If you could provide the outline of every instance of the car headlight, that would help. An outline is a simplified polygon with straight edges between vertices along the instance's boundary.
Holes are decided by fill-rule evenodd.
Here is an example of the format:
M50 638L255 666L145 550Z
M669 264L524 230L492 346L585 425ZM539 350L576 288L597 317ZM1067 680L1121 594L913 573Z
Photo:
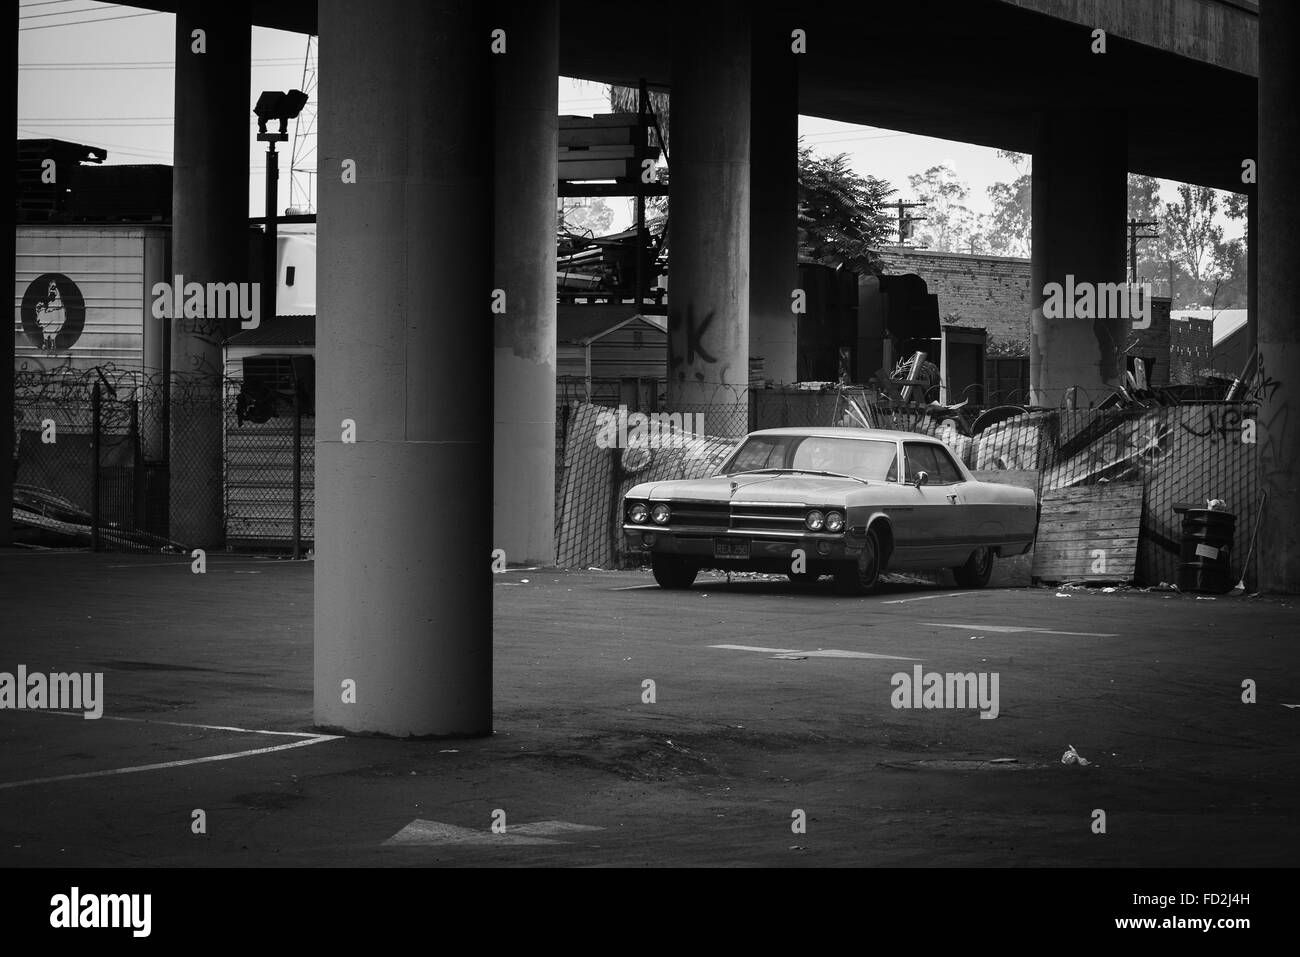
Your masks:
M646 503L640 502L634 502L628 509L628 516L631 522L636 523L646 523L649 513Z
M813 531L818 531L823 527L824 521L824 517L822 512L818 510L812 510L808 512L805 521L806 527Z
M845 523L845 519L843 514L837 511L828 511L825 516L825 531L837 533L843 530Z
M671 512L668 505L661 503L655 505L651 511L651 516L655 524L664 525L668 523L671 516Z

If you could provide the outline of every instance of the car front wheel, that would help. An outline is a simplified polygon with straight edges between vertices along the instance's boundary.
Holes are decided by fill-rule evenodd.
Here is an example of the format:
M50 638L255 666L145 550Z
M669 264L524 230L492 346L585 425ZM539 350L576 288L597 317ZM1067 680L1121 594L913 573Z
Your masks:
M985 547L979 547L972 553L965 564L952 569L958 586L965 588L982 588L987 584L990 578L994 561L994 555L992 549Z
M868 529L866 542L856 561L845 563L834 573L835 587L837 592L848 595L863 595L874 589L878 583L881 572L881 551L879 537L874 529Z
M652 569L654 577L659 586L666 589L687 589L691 587L698 573L697 569L672 556L655 556L652 561Z

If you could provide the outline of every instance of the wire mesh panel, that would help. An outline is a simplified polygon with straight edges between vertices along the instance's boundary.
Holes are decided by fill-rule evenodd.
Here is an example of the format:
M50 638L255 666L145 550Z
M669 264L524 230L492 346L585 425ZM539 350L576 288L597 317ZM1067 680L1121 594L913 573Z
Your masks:
M1237 518L1231 550L1233 576L1240 576L1260 501L1255 449L1255 403L1190 403L1166 407L1043 411L1027 412L995 424L976 436L974 458L978 469L1040 469L1040 494L1053 490L1106 483L1141 482L1145 488L1136 577L1139 584L1176 583L1181 562L1181 515L1175 507L1204 508L1209 500L1220 499ZM1253 582L1253 567L1247 581Z
M172 506L182 510L204 507L216 497L228 547L290 548L293 541L294 418L292 397L266 407L249 401L239 381L179 374L170 381L132 371L96 369L15 374L15 533L19 542L48 547L93 547L121 551L184 550L189 543L172 539ZM304 413L300 440L302 543L312 542L314 509L314 418ZM178 433L187 437L181 444L171 442Z
M300 533L302 543L310 543L314 537L314 415L303 415L297 420L292 401L275 401L264 411L272 413L264 418L259 412L246 419L247 399L241 404L242 382L235 380L226 382L224 472L226 546L277 549L292 547L294 535L294 428L300 428Z

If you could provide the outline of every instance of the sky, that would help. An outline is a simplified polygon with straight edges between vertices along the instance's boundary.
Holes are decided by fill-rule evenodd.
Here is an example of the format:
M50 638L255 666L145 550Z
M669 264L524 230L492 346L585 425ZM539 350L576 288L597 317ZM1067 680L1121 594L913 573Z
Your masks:
M22 0L20 7L18 111L18 138L57 138L107 149L109 164L172 163L174 60L174 15L89 0ZM913 199L907 177L938 164L948 164L970 188L969 206L977 213L991 212L987 187L1015 177L1012 165L984 147L802 116L798 128L806 143L822 154L847 153L856 172L885 179L898 190L897 199ZM303 86L307 36L255 27L253 31L248 136L249 215L263 214L266 145L257 143L252 105L262 90L289 90ZM589 114L609 111L603 85L561 77L558 82L561 114ZM314 136L303 135L294 202L301 206L314 179L305 171L315 166ZM631 203L623 200L609 200L615 212L614 231L631 223ZM291 204L288 162L281 158L280 211ZM1162 199L1175 200L1176 184L1162 180ZM1223 221L1228 237L1241 234L1241 224ZM310 106L302 118L305 133Z
M173 155L174 15L87 0L23 0L20 8L18 108L17 138L55 138L107 149L107 164L171 164ZM256 27L252 31L252 62L248 131L249 153L250 215L263 215L266 145L255 142L256 119L251 109L261 91L298 89L302 83L307 36ZM280 188L281 209L289 204L288 164L282 157ZM282 155L291 142L278 147ZM300 182L306 187L307 177L300 174Z

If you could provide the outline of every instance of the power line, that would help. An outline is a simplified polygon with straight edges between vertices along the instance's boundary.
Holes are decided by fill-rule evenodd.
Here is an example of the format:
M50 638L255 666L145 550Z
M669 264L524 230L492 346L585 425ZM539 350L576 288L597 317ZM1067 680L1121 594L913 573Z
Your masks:
M159 15L161 11L147 11L140 13L114 16L87 20L73 21L66 23L39 25L19 28L20 32L25 31L90 24L137 17Z
M40 2L21 4L20 9L25 10L31 8L48 5L52 5L56 3L62 3L75 2L75 0L40 0Z
M156 61L102 61L62 62L44 61L19 64L18 70L66 70L70 71L89 70L130 70L175 69L175 60L158 60ZM252 66L259 68L282 66L296 66L298 62L297 58L254 58L249 61Z
M134 155L144 156L148 153L156 154L160 158L170 158L173 154L169 151L150 150L144 147L138 147L145 152L139 152L136 147L131 147L120 144L101 141L97 141L95 145ZM18 132L26 133L44 137L44 132L38 129L18 127Z
M28 15L20 15L19 19L22 20L44 18L55 16L65 16L78 15L88 13L99 13L104 12L109 9L119 8L123 5L117 4L106 4L98 8L87 8L79 10L71 10Z
M59 117L37 117L29 116L19 117L19 122L45 122L82 121L107 122L118 120L172 120L171 116L162 115L150 116L121 116L115 117L111 116Z

